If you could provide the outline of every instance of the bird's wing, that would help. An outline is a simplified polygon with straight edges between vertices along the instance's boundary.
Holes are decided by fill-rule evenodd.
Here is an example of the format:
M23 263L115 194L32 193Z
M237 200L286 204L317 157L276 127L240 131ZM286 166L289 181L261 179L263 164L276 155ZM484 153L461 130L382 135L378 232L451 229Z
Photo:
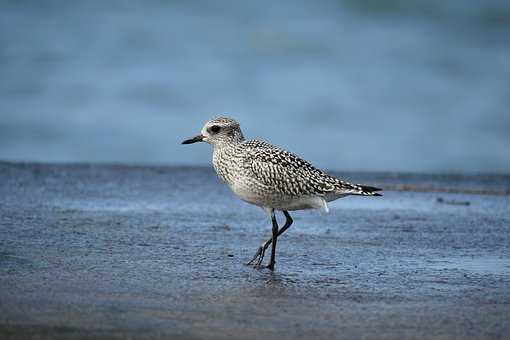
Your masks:
M356 190L356 186L333 177L316 168L308 162L293 154L287 151L262 141L253 140L244 142L242 147L244 148L247 155L245 162L247 162L253 175L262 183L281 193L292 196L313 195L324 195L330 193L351 193Z

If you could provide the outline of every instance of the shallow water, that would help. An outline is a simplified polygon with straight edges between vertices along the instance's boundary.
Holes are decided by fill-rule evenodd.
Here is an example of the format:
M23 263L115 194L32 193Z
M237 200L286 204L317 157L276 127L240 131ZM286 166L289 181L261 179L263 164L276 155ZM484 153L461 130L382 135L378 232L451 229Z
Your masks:
M409 1L330 1L315 3L304 1L265 1L249 4L245 2L163 1L124 2L114 1L0 1L0 159L52 161L105 161L183 164L205 164L210 158L210 150L204 146L182 148L180 141L198 132L205 120L226 112L242 121L247 137L263 138L303 156L324 168L344 170L429 171L510 171L510 117L508 113L510 80L510 1Z
M489 257L456 258L444 259L437 261L439 262L432 267L442 270L458 270L472 273L480 275L510 275L510 258Z
M0 336L16 336L20 338L61 337L78 339L89 333L104 338L260 338L297 339L342 337L376 339L414 338L507 338L510 334L508 319L510 311L510 196L435 192L387 191L380 198L350 197L335 201L327 215L313 211L293 212L294 224L278 241L277 270L273 273L242 265L252 257L258 246L270 233L270 221L261 210L240 201L221 183L210 169L199 167L145 167L77 165L0 164ZM387 175L366 173L357 181L382 186L399 178L398 174ZM484 183L497 182L498 176L471 176L471 187L484 188ZM417 187L430 183L430 176L415 176L410 183ZM439 194L447 200L470 201L469 206L438 203ZM450 184L445 176L440 183Z

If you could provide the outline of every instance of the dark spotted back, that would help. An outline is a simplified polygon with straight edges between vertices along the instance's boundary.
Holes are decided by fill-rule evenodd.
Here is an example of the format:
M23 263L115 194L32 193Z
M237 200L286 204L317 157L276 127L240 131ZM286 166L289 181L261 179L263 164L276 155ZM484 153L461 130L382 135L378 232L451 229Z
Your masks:
M244 161L244 167L249 167L253 175L260 181L266 185L283 194L294 196L313 195L326 195L330 193L339 194L352 194L361 193L361 187L337 179L314 167L312 164L289 152L265 142L256 140L251 140L240 143L236 147L236 151L245 154Z

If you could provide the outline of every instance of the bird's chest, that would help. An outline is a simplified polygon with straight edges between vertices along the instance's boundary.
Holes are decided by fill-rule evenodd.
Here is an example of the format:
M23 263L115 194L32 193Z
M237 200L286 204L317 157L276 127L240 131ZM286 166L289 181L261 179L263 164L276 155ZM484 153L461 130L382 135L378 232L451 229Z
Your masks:
M249 171L245 162L243 162L242 158L236 156L234 150L230 150L215 150L213 154L213 165L220 179L227 183L231 190L242 199L251 203L258 201L258 183L250 176Z
M215 149L213 153L213 165L215 170L220 178L221 179L230 185L238 181L240 176L242 175L242 169L240 165L240 160L236 156L234 148L222 148L220 149Z

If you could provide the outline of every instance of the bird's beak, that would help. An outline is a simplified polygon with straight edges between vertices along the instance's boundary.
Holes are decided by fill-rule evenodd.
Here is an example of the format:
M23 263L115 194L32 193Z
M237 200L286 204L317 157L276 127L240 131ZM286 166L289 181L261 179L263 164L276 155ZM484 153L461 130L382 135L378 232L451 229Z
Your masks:
M185 140L180 144L190 144L198 142L202 142L204 138L204 136L203 135L199 135L189 139Z

